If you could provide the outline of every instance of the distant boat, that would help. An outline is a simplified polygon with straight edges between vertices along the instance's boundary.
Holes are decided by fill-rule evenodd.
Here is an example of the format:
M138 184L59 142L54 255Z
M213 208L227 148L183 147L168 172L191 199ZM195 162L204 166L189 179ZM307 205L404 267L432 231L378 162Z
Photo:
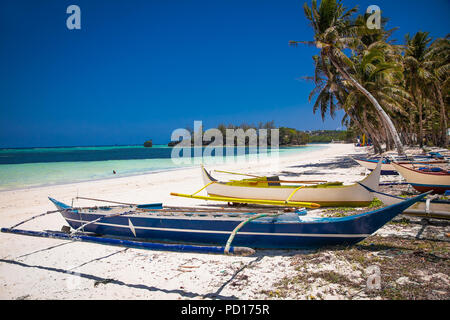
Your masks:
M400 173L407 182L413 186L416 190L420 192L433 191L433 193L438 193L442 194L449 190L450 190L450 171L440 168L429 168L425 167L420 169L409 168L402 164L393 162L392 164L395 169Z
M395 160L406 167L410 167L414 164L420 164L424 165L435 164L443 164L448 162L445 160L433 160L427 157L428 158L417 158L413 160L403 160L400 158ZM397 171L392 164L392 160L384 158L382 164L380 175L398 175ZM350 157L355 161L362 166L370 170L374 170L377 164L380 159L359 158L355 157Z
M281 201L310 202L320 204L320 206L366 206L370 204L373 199L373 195L359 184L345 185L341 183L330 183L316 184L311 186L307 185L286 185L275 179L272 181L265 180L263 185L259 179L247 179L235 181L224 182L214 179L202 166L202 175L204 184L209 196L216 197L227 197L229 202L233 202L233 198L258 199ZM378 190L381 166L381 161L375 170L364 179L360 183L365 185L374 190Z

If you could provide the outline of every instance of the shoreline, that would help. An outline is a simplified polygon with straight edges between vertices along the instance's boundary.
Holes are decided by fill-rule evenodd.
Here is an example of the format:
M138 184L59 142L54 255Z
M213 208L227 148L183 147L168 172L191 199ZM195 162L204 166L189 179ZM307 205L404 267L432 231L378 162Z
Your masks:
M153 174L157 173L175 171L179 170L190 169L199 167L199 164L195 164L199 161L193 157L191 161L192 164L184 166L169 168L158 169L146 171L142 171L133 173L126 173L122 175L118 176L103 177L97 178L90 178L86 180L78 181L73 181L53 183L38 185L13 188L0 189L0 193L4 192L13 191L17 191L48 187L55 186L75 184L96 181L115 179L131 177L142 175ZM218 160L216 161L220 162L216 165L229 164L229 163L242 164L250 161L243 159L235 159L239 156L234 156L230 158L232 159ZM156 160L160 160L156 158L154 159L139 159L117 160L100 160L101 162L116 161ZM321 149L327 148L327 144L318 144L316 145L312 145L311 147L321 146ZM302 147L309 147L306 145L301 146L289 146L289 148ZM294 154L289 154L280 155L280 157L288 157ZM69 163L74 163L79 162L84 163L85 161L73 161ZM30 165L41 164L39 163L24 163ZM97 162L95 161L87 161L85 162ZM317 150L313 150L310 152L319 151ZM56 162L59 163L68 163L66 162ZM22 163L17 165L23 165ZM46 163L41 163L44 164L48 164Z

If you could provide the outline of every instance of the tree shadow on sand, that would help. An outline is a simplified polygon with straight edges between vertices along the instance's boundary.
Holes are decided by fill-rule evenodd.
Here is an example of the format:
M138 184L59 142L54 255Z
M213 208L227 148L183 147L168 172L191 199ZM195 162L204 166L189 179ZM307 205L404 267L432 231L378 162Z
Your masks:
M337 157L333 159L334 160L328 162L312 163L297 165L290 166L287 168L304 168L309 169L307 168L318 169L325 169L329 170L338 169L348 169L357 167L361 167L360 166L356 161L349 157L359 157L362 155L360 154L354 154L349 156ZM300 173L304 175L304 172ZM298 173L295 174L298 175Z
M354 154L349 156L337 157L329 162L313 163L298 165L289 166L288 168L299 168L312 169L304 172L281 171L278 175L287 176L315 175L320 174L320 175L327 174L334 174L330 170L337 169L348 169L357 167L361 167L357 162L350 158L350 156L361 156L361 154ZM322 171L321 169L324 169L328 171Z
M129 250L128 249L123 249L108 255L90 260L74 268L68 269L59 268L47 266L27 264L23 262L6 259L0 259L0 263L5 263L14 265L25 268L31 268L64 274L77 276L81 278L94 281L94 287L100 284L113 284L123 286L134 289L140 289L152 292L159 291L168 294L174 293L187 298L202 297L208 296L202 294L179 289L166 289L140 284L135 284L127 283L118 279L105 278L91 274L78 272L73 270L79 267L84 266L95 261L99 261L110 257L114 255ZM221 288L220 290L213 294L214 298L227 300L238 299L236 296L224 296L220 295ZM234 276L235 278L240 271L239 269L229 281L231 282ZM51 247L47 249L54 248Z

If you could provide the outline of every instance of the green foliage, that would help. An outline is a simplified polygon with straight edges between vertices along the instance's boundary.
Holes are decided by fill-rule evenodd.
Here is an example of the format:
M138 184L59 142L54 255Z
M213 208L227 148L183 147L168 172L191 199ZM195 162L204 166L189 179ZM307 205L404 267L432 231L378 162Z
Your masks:
M372 201L368 207L369 208L374 208L383 206L383 202L377 198L375 197Z
M310 102L314 99L312 108L314 113L319 112L323 120L329 114L333 119L339 109L344 110L345 114L342 122L348 128L371 139L377 152L382 152L384 147L389 150L395 146L401 153L404 145L421 145L446 147L448 143L447 129L450 112L449 104L450 98L450 35L444 38L432 39L429 32L417 32L414 36L406 35L404 45L395 44L390 38L394 30L385 30L387 19L384 15L380 29L368 29L366 23L368 15L364 13L354 17L357 8L348 10L340 0L312 0L311 6L305 3L304 13L314 31L313 41L289 41L289 45L307 44L315 47L321 51L312 57L315 69L314 75L304 79L314 82L315 86L309 97ZM318 137L311 136L310 142L328 142L332 140L347 140L342 137L330 138L323 135Z
M316 130L318 131L313 131L309 133L309 142L322 143L328 143L334 141L338 141L353 142L356 136L354 132L349 130L345 131L335 130Z
M283 127L279 127L279 145L285 146L288 145L306 145L309 141L309 135L305 132L301 131L291 128ZM239 125L229 124L227 125L223 124L219 124L217 128L222 134L224 139L223 143L226 144L226 129L235 129L233 130L241 129L245 131L252 129L256 130L256 132L258 135L260 129L267 129L267 142L269 146L271 142L271 129L277 129L273 120L265 123L259 122L257 126L253 124L243 123Z
M306 133L292 128L282 127L279 128L279 133L280 145L302 145L307 144L310 140L309 141L310 136Z

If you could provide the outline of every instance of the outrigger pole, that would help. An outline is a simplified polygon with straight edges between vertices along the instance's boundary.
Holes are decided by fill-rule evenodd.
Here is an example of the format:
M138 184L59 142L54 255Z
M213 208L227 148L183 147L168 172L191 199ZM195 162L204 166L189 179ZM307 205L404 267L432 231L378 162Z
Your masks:
M235 203L254 204L270 205L281 206L288 207L286 206L295 207L318 208L321 206L318 203L290 201L290 200L296 192L305 186L300 186L294 189L287 199L283 201L281 200L254 199L236 198L232 197L218 196L202 196L196 195L207 187L212 184L217 183L217 181L211 181L193 194L169 193L173 196L191 198L203 200L222 201Z
M48 238L64 240L95 243L99 244L141 249L165 251L187 252L200 253L211 253L220 254L229 253L237 255L251 255L255 253L253 249L245 247L230 247L229 252L225 252L225 247L221 246L199 246L193 245L171 244L144 242L110 238L89 236L87 235L72 235L61 232L44 232L7 228L2 228L1 232L28 236Z
M54 213L72 210L74 208L67 208L59 210L48 211L25 220L9 228L1 228L0 231L6 233L46 238L93 243L106 245L110 245L131 248L152 250L201 253L226 254L244 255L245 256L254 254L255 252L252 248L244 247L230 247L231 241L227 247L186 245L178 244L172 244L145 242L111 238L104 237L100 237L78 234L77 232L89 224L97 222L106 218L124 215L132 213L130 211L108 215L85 223L71 233L46 231L37 231L18 229L16 227L39 217ZM106 200L94 199L90 198L83 198L85 199L109 202ZM128 204L127 205L139 206L140 205Z
M318 208L321 206L317 203L303 202L289 201L293 194L285 201L279 200L250 199L238 198L227 197L215 196L199 196L194 194L190 195L188 194L174 193L170 193L170 195L174 196L190 198L198 199L203 200L220 201L236 203L253 204L274 205L288 207L286 206L295 207ZM298 188L293 191L296 191L300 188Z

